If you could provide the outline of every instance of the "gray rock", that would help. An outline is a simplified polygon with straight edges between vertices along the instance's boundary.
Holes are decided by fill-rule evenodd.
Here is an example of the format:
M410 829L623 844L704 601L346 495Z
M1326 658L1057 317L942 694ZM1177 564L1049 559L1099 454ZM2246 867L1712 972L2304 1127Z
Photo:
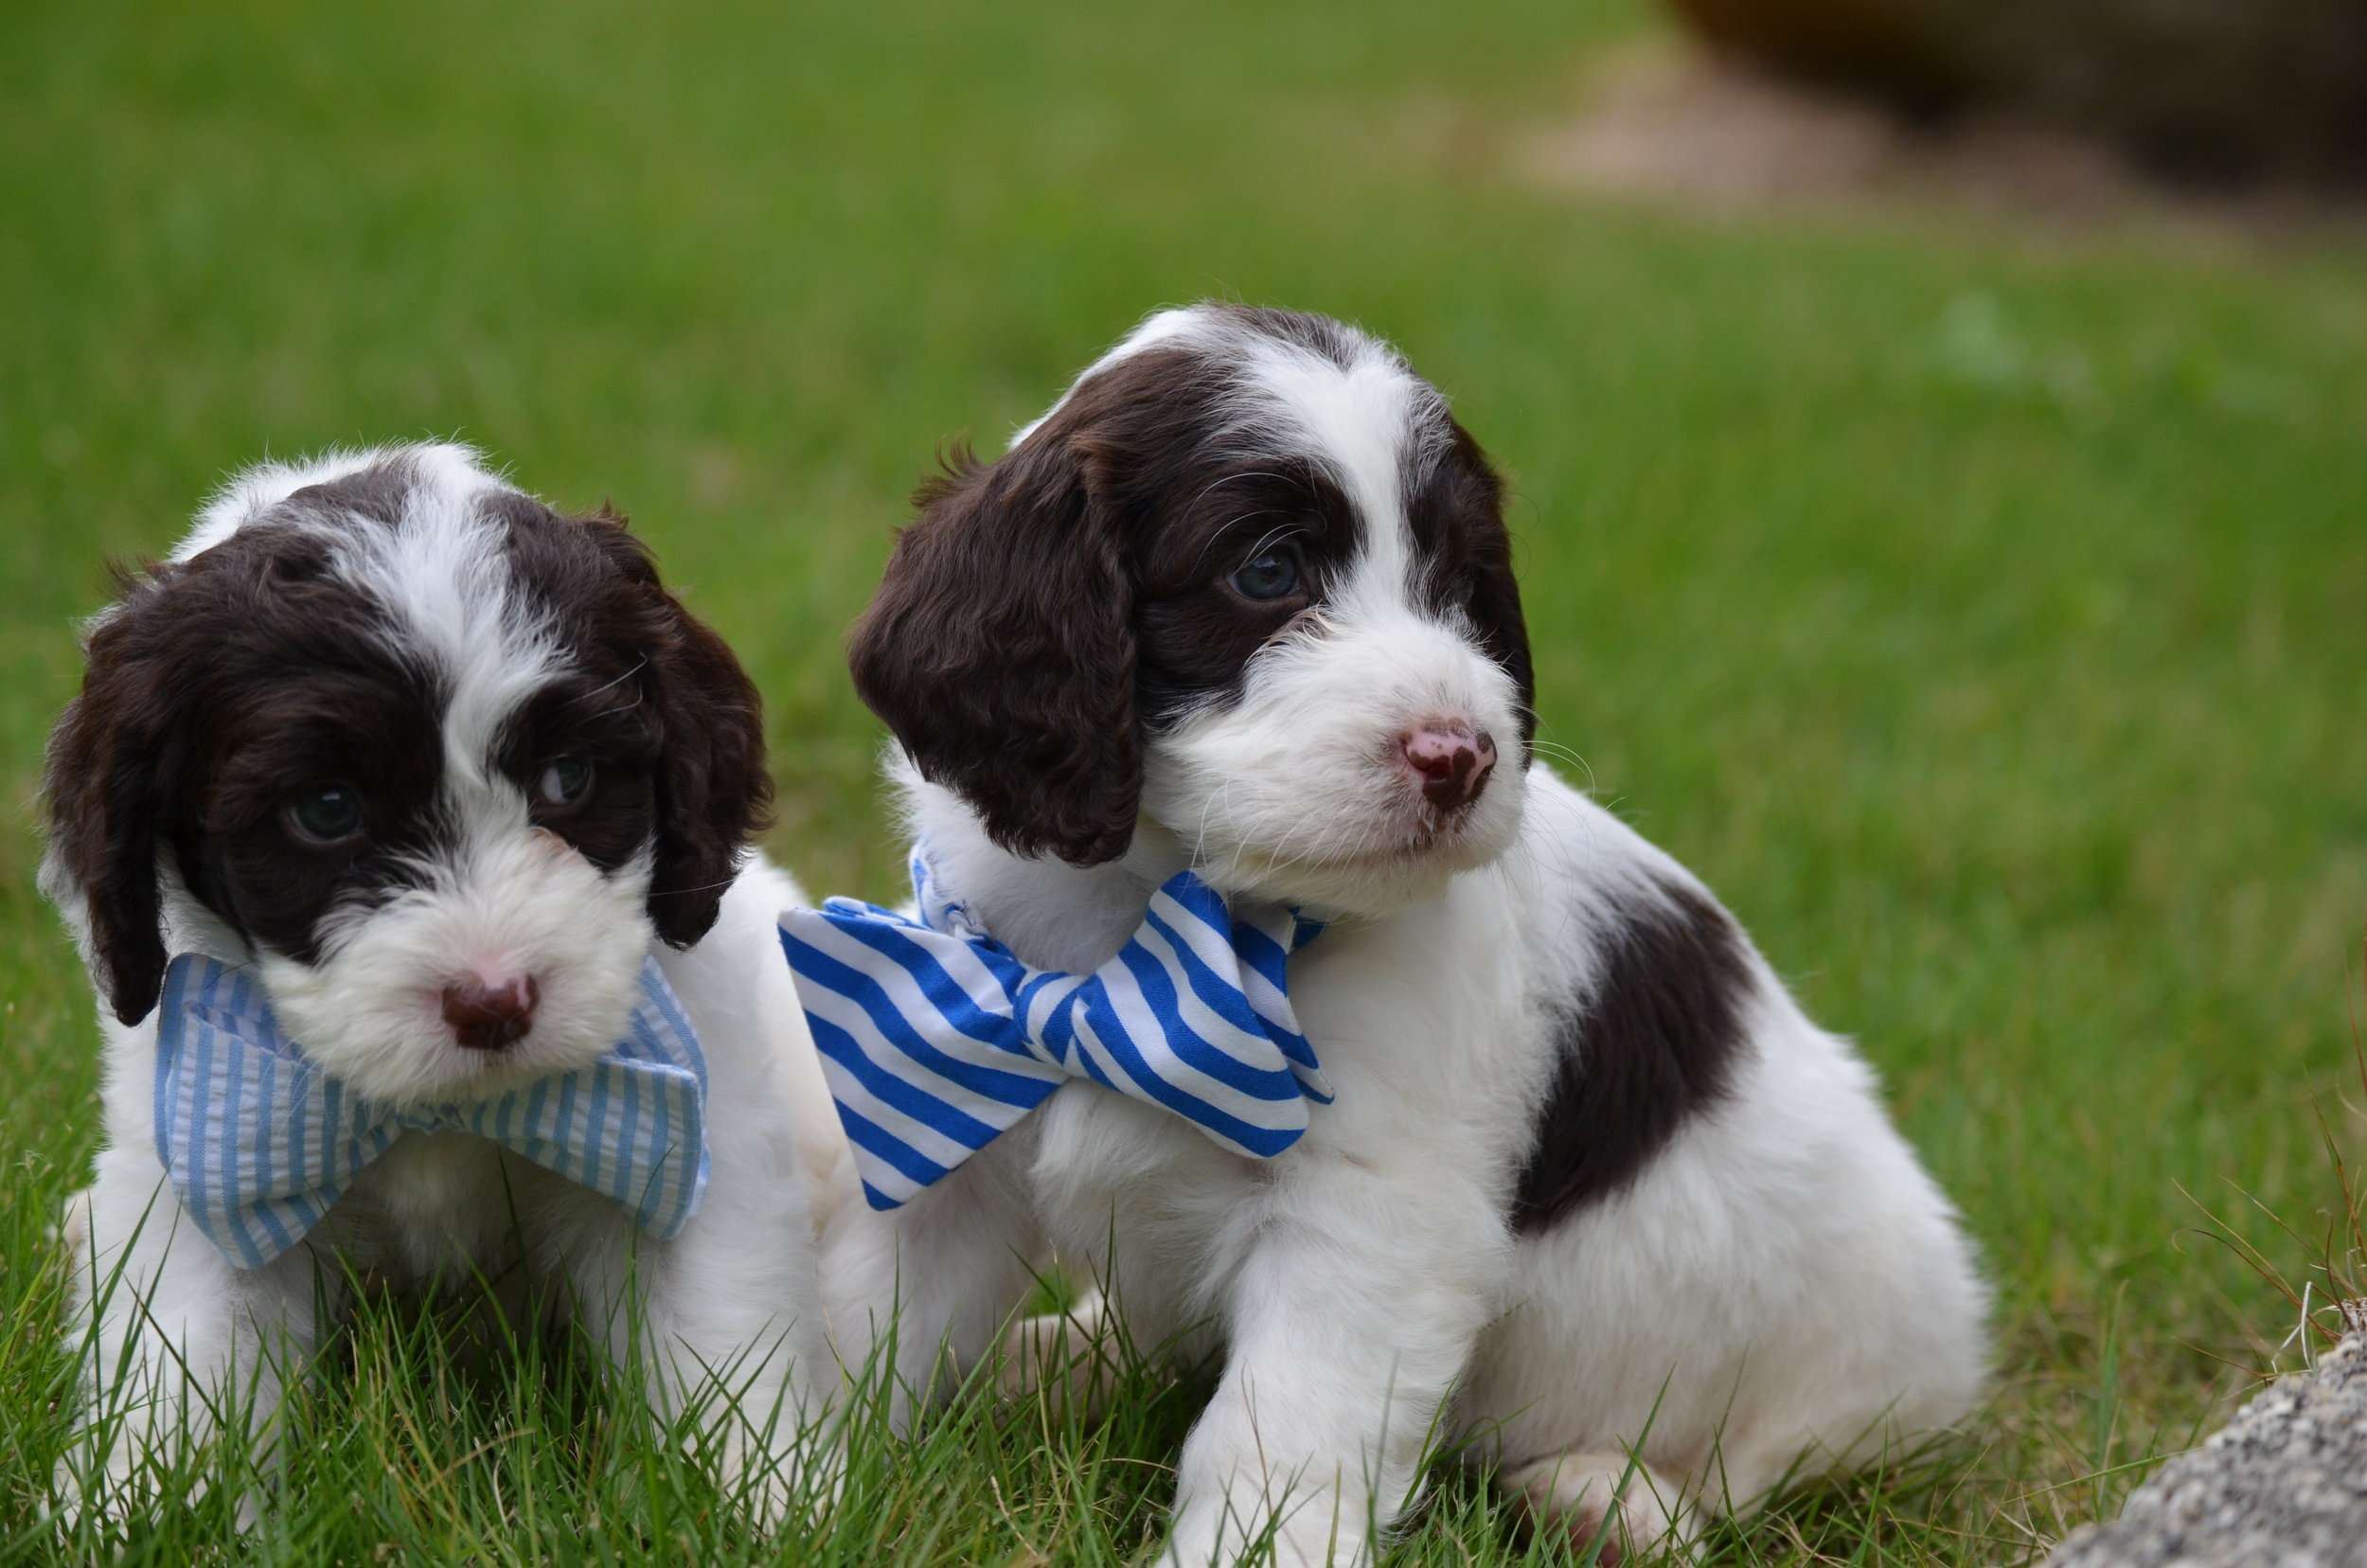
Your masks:
M2256 1398L2202 1447L2172 1461L2134 1493L2117 1523L2082 1526L2051 1558L2049 1568L2367 1568L2367 1329L2351 1333L2311 1371L2283 1379Z

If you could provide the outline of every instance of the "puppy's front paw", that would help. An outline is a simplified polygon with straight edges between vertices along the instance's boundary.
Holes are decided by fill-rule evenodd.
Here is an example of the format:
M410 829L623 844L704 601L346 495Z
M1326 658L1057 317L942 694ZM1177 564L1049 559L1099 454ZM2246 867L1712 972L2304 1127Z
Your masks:
M1682 1552L1693 1544L1692 1521L1676 1487L1649 1468L1616 1452L1569 1452L1504 1473L1500 1483L1535 1531L1555 1531L1567 1537L1578 1559L1608 1567L1650 1550L1673 1547Z
M1295 1506L1285 1505L1285 1516L1277 1522L1260 1511L1244 1514L1234 1509L1190 1506L1181 1509L1158 1568L1365 1568L1372 1559L1362 1519L1352 1522L1337 1519L1327 1498L1306 1498Z
M845 1455L843 1446L826 1433L799 1432L764 1438L744 1432L733 1434L719 1458L718 1480L725 1495L739 1497L757 1529L771 1536L801 1515L827 1509L835 1502L844 1484Z
M212 1485L203 1473L188 1478L186 1486L169 1488L156 1473L140 1465L133 1443L117 1440L101 1458L87 1442L59 1459L52 1475L50 1517L64 1534L78 1535L86 1524L103 1531L121 1528L143 1517L151 1517L169 1507L188 1508L205 1500ZM240 1533L253 1532L264 1516L268 1503L261 1491L252 1487L238 1494L234 1523Z
M62 1531L70 1535L81 1532L86 1523L100 1527L124 1524L136 1512L126 1479L109 1475L103 1463L94 1466L87 1452L61 1457L54 1470L51 1489L50 1516Z

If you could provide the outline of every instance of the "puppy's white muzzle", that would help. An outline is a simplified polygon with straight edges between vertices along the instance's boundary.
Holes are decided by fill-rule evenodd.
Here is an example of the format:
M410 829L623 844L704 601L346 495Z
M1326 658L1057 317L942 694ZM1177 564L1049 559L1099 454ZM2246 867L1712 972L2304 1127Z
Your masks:
M1146 769L1144 810L1189 846L1205 878L1221 890L1348 913L1383 915L1435 892L1450 876L1491 862L1517 837L1522 811L1521 722L1511 678L1455 629L1402 611L1378 615L1348 614L1310 621L1256 656L1238 703L1199 714L1152 741Z
M486 834L430 865L427 884L338 915L316 964L267 953L262 960L265 984L283 1026L314 1061L363 1097L401 1102L478 1097L592 1063L621 1034L633 1006L641 960L653 936L644 907L650 872L645 859L605 874L554 833L530 829Z

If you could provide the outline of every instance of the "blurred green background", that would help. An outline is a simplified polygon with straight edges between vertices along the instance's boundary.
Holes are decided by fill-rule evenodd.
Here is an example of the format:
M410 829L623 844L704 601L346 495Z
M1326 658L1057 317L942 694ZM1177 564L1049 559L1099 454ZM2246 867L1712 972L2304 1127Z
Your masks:
M0 787L16 813L0 847L0 1215L9 1311L25 1306L49 1217L95 1141L95 1033L85 982L32 886L42 735L79 676L72 623L102 602L106 559L164 550L224 473L256 456L433 435L476 441L561 506L614 501L659 548L670 580L736 644L764 689L782 812L770 845L817 891L890 892L899 858L872 775L881 732L850 696L838 650L932 453L963 431L989 451L1148 309L1211 294L1339 313L1397 341L1510 473L1547 740L1583 758L1572 771L1718 887L1824 1023L1860 1037L1912 1136L1967 1211L2001 1284L2002 1396L1982 1438L2025 1484L2169 1441L2294 1327L2294 1313L2235 1257L2185 1233L2207 1205L2298 1260L2231 1183L2306 1232L2336 1195L2318 1115L2354 1160L2366 1151L2347 1005L2367 908L2367 252L2339 231L2264 238L2123 224L2068 231L1964 213L1713 215L1590 200L1531 185L1519 150L1575 112L1603 53L1665 27L1639 0L802 6L15 2L0 10Z

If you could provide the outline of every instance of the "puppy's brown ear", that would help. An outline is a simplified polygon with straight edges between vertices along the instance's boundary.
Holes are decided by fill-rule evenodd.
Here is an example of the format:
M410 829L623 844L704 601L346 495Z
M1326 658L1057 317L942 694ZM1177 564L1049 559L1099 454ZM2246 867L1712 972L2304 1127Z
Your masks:
M44 783L48 843L42 877L44 890L71 916L79 900L85 922L86 958L114 1015L128 1026L147 1017L158 1002L168 959L163 940L159 875L160 817L174 799L191 761L180 738L185 700L174 688L172 664L147 647L139 621L153 587L127 580L128 597L96 625L88 639L86 673L81 690L63 709L49 737Z
M978 811L992 840L1008 850L1091 865L1122 856L1134 831L1143 769L1136 706L1132 583L1108 519L1091 496L1080 440L1057 424L1037 432L991 467L959 454L948 474L918 491L919 517L899 537L880 590L851 635L850 659L857 692L890 726L924 778L954 789Z
M687 947L707 935L754 837L767 826L773 787L766 766L760 696L726 643L662 585L649 548L626 530L625 519L605 510L583 520L630 585L632 626L613 628L641 651L641 692L663 732L655 782L655 837L648 911L659 936L676 948Z
M1504 518L1504 482L1478 444L1458 422L1451 422L1453 445L1440 474L1448 492L1447 503L1469 537L1466 610L1484 647L1517 686L1523 742L1533 741L1536 725L1534 668L1512 553L1512 541Z

